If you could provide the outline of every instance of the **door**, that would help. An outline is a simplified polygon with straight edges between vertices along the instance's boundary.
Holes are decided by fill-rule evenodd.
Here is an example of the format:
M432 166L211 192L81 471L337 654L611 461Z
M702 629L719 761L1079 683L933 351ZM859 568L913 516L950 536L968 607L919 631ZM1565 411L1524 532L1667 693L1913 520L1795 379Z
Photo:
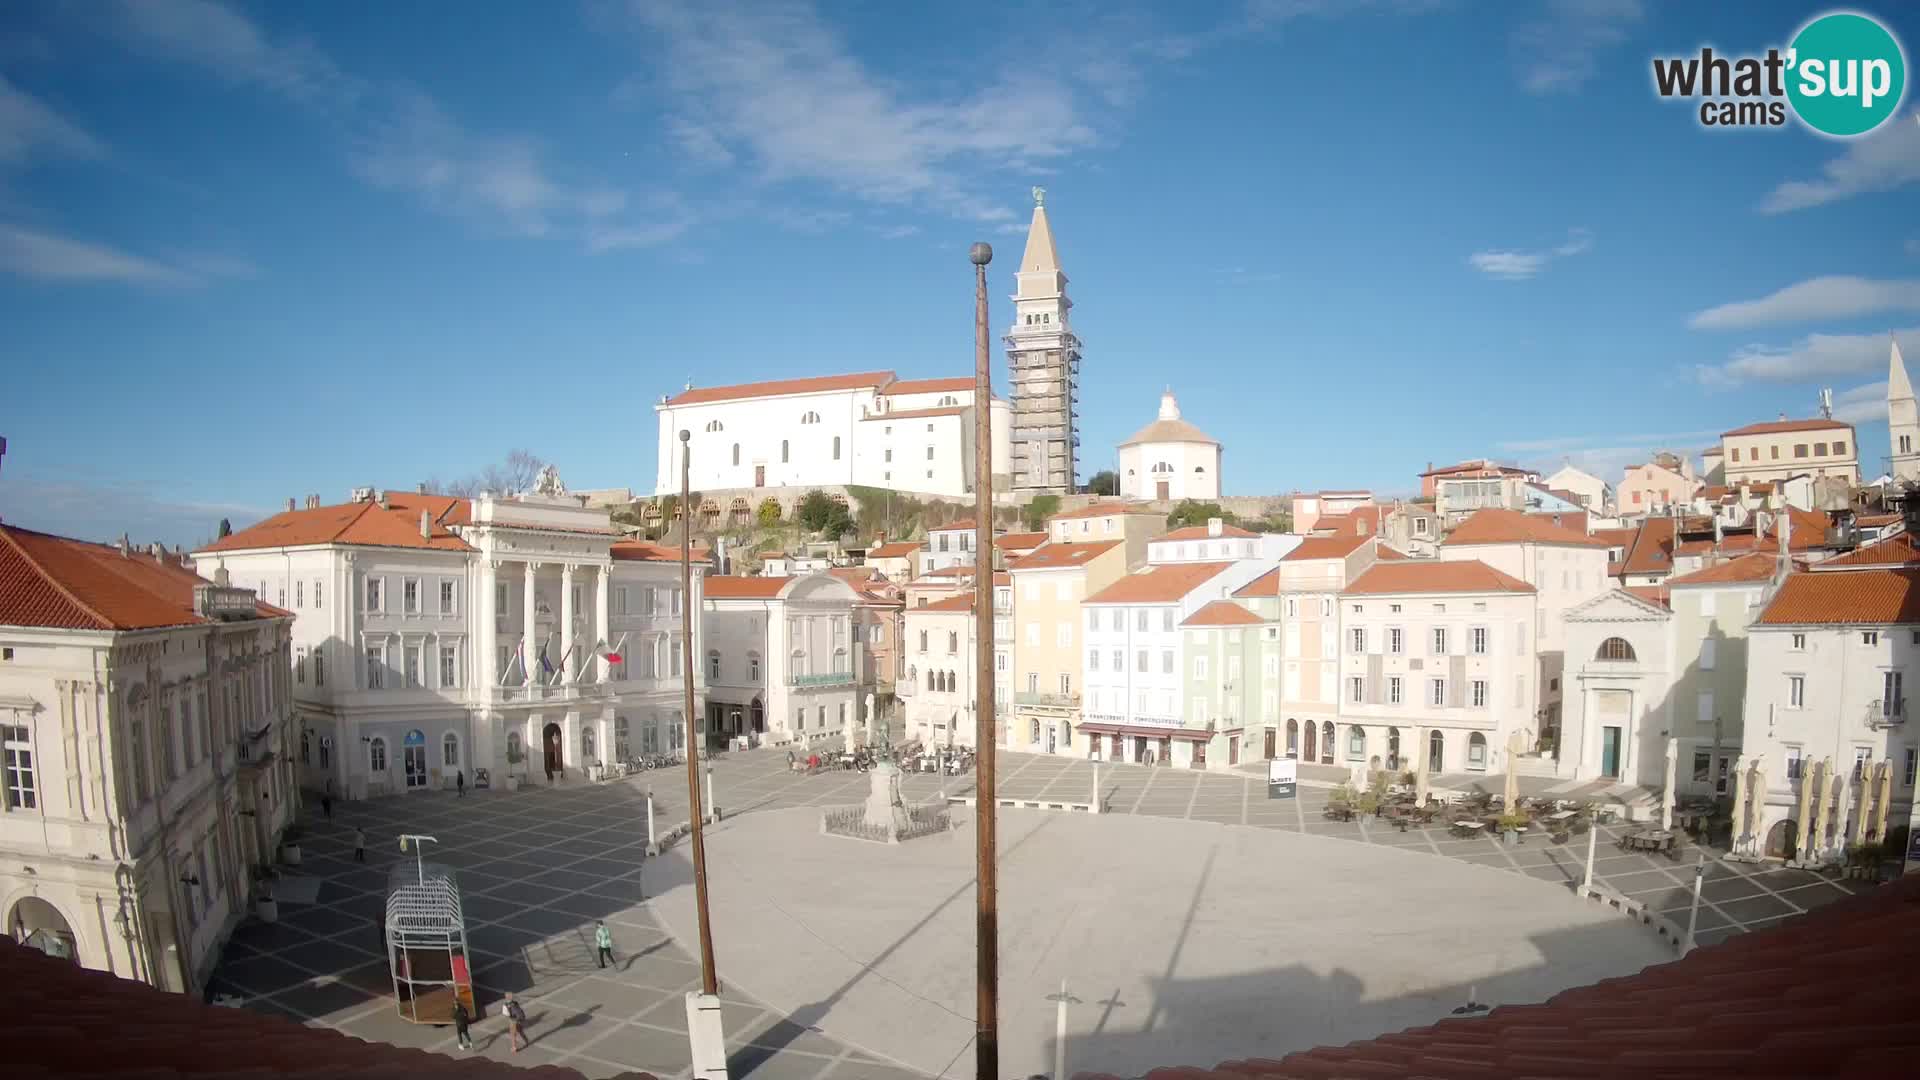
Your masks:
M1047 753L1052 754L1057 751L1057 730L1049 723L1047 730Z
M1134 740L1134 757L1133 759L1135 763L1144 763L1146 760L1147 748L1147 738L1136 736Z
M1310 721L1303 725L1303 743L1300 755L1301 759L1310 762L1315 761L1317 756L1315 751L1316 731L1317 726Z
M1206 755L1207 743L1195 741L1192 744L1192 754L1191 767L1195 769L1204 769L1206 765Z
M1615 726L1604 726L1601 753L1601 776L1610 779L1618 779L1620 775L1620 757L1622 728Z
M1238 736L1230 736L1228 746L1228 765L1233 766L1239 764L1239 743L1240 741Z
M405 787L409 789L424 788L427 784L427 772L425 746L421 745L408 745L403 748L403 756L405 776Z
M1264 750L1264 758L1269 760L1276 757L1277 741L1277 732L1270 728L1265 731Z
M560 726L554 723L548 723L543 732L543 747L544 769L549 779L556 775L563 775L562 750L562 738Z
M754 486L757 488L765 486L765 465L755 465L755 473Z
M1161 501L1167 501L1170 497L1170 486L1168 481L1162 480L1156 483L1156 498Z

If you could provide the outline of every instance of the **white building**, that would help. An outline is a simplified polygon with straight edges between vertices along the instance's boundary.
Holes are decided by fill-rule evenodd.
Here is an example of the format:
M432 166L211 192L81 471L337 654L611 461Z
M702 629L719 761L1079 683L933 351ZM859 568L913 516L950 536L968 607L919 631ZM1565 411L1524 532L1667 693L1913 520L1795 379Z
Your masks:
M1610 513L1613 505L1613 488L1602 479L1569 464L1547 477L1544 483L1546 488L1570 492L1577 496L1581 504L1590 512L1596 514Z
M974 519L968 518L927 530L926 544L917 554L919 564L915 576L920 576L957 567L971 567L975 564L974 542L976 538L976 524Z
M255 867L277 864L279 840L299 801L291 761L290 618L244 590L197 579L175 555L87 543L0 525L0 741L4 741L5 789L0 795L0 914L12 939L82 964L172 991L200 992L229 932L246 914Z
M225 573L296 613L292 662L304 785L350 798L451 787L459 775L492 786L683 745L681 591L677 550L620 539L605 510L586 507L548 470L535 493L469 500L445 496L360 491L346 505L320 506L317 497L194 553L202 574ZM706 568L697 562L693 569L695 605Z
M1182 418L1174 393L1169 389L1162 395L1157 418L1118 445L1119 495L1127 499L1216 501L1221 495L1221 444Z
M690 487L705 494L726 490L861 485L948 496L971 493L974 474L974 379L968 378L901 380L891 370L716 387L688 388L655 404L658 426L656 495L678 494L681 482L682 430L689 432ZM989 406L992 428L991 467L998 489L1008 474L1009 405L996 397Z
M1622 589L1612 589L1565 613L1564 697L1557 776L1579 780L1609 779L1649 787L1664 787L1668 739L1687 704L1674 700L1678 675L1673 613L1666 607Z
M1917 401L1897 343L1893 342L1890 346L1888 395L1890 448L1889 471L1896 481L1920 484L1920 405Z
M1230 599L1235 591L1274 567L1271 562L1256 560L1155 564L1123 577L1082 601L1087 662L1083 678L1085 697L1081 732L1106 740L1105 759L1191 767L1194 742L1210 742L1213 731L1187 722L1183 621L1210 602ZM1070 625L1059 632L1070 640Z
M1916 646L1920 646L1920 565L1906 560L1912 549L1904 545L1871 556L1872 548L1787 576L1748 631L1747 725L1741 767L1758 764L1764 776L1762 821L1752 840L1760 854L1822 862L1863 839L1881 839L1878 784L1870 784L1880 763L1888 766L1888 829L1907 823L1912 813L1920 740L1905 694L1906 677L1916 673ZM1815 783L1814 763L1833 768L1833 783ZM1824 814L1816 798L1824 785L1829 800ZM1869 799L1870 813L1863 829L1861 806Z
M1341 672L1337 724L1324 720L1318 741L1321 762L1349 766L1414 768L1423 753L1430 773L1504 770L1510 740L1518 733L1529 749L1535 742L1534 702L1530 684L1536 613L1533 586L1486 563L1469 560L1386 560L1374 562L1339 593Z
M905 707L906 736L928 746L975 746L976 704L978 700L977 639L973 590L969 589L921 606L909 607L905 613L907 669L898 690Z
M777 745L841 742L852 732L864 733L867 715L858 676L862 644L852 629L854 606L862 597L849 583L830 573L788 578L715 576L706 581L702 622L707 636L702 659L709 700L708 713L727 735L751 734Z
M1255 533L1236 526L1226 525L1216 517L1203 526L1189 526L1153 537L1147 544L1147 561L1151 563L1198 562L1249 559L1279 560L1301 544L1303 537L1295 534Z

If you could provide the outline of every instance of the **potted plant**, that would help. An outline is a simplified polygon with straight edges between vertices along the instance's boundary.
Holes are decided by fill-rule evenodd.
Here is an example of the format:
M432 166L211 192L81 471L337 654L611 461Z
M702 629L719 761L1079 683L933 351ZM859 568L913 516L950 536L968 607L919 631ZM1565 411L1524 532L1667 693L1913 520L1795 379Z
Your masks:
M253 892L254 912L259 920L266 923L277 922L278 914L277 901L273 894L273 884L278 875L270 866L255 867Z
M299 866L302 862L302 852L300 843L303 833L299 824L291 824L283 832L280 844L280 861L288 866Z
M1506 844L1515 846L1519 840L1519 831L1528 825L1530 820L1526 814L1511 810L1504 813L1499 817L1497 825L1503 836Z
M524 753L517 746L509 746L507 753L509 768L506 778L506 785L508 792L517 791L520 784L520 770L516 767L521 765L525 759Z

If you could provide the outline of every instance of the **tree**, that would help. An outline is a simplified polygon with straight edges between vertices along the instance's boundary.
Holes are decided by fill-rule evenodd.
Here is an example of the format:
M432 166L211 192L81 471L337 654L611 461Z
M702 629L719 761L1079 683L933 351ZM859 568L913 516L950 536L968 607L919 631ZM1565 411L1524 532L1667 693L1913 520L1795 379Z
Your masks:
M231 535L233 530L229 519L223 517L220 521L218 527L218 538L225 538Z
M1119 478L1113 470L1103 470L1096 473L1090 478L1086 490L1093 494L1104 496L1117 496L1119 492Z
M829 495L818 489L812 489L804 496L798 505L795 516L802 526L811 531L817 532L827 528L836 509L840 510L840 516L845 518L845 510L836 503Z
M1051 494L1043 494L1034 497L1024 508L1023 517L1024 522L1029 531L1041 531L1045 526L1045 522L1059 511L1061 500L1059 496Z
M467 498L476 496L483 492L505 495L531 490L540 472L548 464L528 450L516 449L509 452L504 462L490 464L463 479L445 482L434 476L421 484L427 491Z
M1190 499L1180 501L1168 515L1167 523L1170 530L1191 526L1204 526L1211 518L1219 518L1226 524L1237 524L1237 517L1230 512L1225 510L1216 502L1203 503Z
M779 525L783 515L781 507L777 499L770 496L762 501L757 510L757 519L760 526L769 528Z

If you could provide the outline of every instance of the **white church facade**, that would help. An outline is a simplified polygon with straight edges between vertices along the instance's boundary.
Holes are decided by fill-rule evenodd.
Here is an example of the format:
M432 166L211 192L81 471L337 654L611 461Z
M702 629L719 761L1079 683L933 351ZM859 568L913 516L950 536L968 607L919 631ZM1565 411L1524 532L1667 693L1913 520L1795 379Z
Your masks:
M1175 395L1169 390L1163 393L1157 418L1118 446L1119 494L1126 499L1172 501L1186 500L1215 501L1221 496L1221 444L1182 418Z

